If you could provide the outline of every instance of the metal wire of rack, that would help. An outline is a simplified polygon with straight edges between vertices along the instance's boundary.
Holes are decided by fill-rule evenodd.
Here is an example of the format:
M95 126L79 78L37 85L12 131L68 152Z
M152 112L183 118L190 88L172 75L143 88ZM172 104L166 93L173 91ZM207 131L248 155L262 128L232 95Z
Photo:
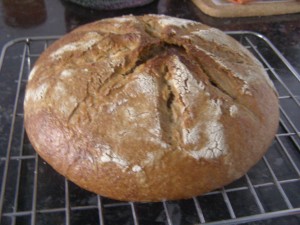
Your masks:
M268 152L259 163L248 172L244 177L221 189L188 200L151 203L120 202L99 196L81 189L63 177L59 175L36 154L27 138L23 123L23 105L24 93L28 75L35 61L47 46L59 37L40 37L16 39L6 44L2 51L0 62L0 174L1 185L0 206L0 223L4 225L25 224L82 224L116 225L121 224L132 225L168 225L211 224L300 224L300 96L300 77L297 72L269 40L259 34L245 31L243 32L228 32L254 54L263 64L279 93L280 109L281 114L278 132Z

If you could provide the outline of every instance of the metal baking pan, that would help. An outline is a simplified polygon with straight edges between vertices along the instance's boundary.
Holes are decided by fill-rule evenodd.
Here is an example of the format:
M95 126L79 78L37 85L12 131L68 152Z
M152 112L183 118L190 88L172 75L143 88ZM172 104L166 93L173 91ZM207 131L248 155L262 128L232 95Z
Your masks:
M59 37L39 37L15 39L6 44L2 51L0 62L0 177L1 184L0 207L0 224L4 225L25 224L38 225L53 224L70 224L133 225L153 225L238 224L286 224L293 225L300 224L300 93L300 78L296 71L269 40L260 34L245 31L241 32L227 32L247 48L261 61L270 77L273 81L279 95L281 117L278 132L269 150L262 160L242 178L225 187L191 199L179 201L166 201L154 203L143 203L121 202L102 197L81 189L57 173L35 153L24 131L23 118L23 102L25 88L29 72L36 60L48 45Z

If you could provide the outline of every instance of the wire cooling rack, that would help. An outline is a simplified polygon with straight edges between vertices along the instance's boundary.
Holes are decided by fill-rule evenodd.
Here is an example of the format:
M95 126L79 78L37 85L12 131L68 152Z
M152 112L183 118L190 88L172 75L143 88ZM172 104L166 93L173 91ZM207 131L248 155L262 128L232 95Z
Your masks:
M244 177L221 189L188 200L151 203L120 202L99 196L81 189L52 170L35 152L31 146L24 130L23 121L23 102L26 83L29 72L36 60L46 47L59 37L39 37L14 40L6 44L2 51L0 62L0 175L1 184L0 207L0 224L7 225L23 224L40 225L50 224L111 225L181 225L202 224L286 224L293 225L300 224L300 86L300 78L295 70L273 45L270 41L263 36L252 32L228 32L253 53L263 64L278 90L280 102L280 125L276 136L268 152L259 163L248 172Z

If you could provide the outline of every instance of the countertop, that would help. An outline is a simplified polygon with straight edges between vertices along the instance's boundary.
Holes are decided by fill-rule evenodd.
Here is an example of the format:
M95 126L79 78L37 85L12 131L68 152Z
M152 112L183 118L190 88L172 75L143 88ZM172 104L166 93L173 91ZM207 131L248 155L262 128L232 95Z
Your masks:
M300 69L300 13L295 14L267 17L239 18L226 19L214 18L206 15L199 10L191 1L185 0L157 0L152 3L142 7L121 10L101 11L94 10L81 7L63 0L35 0L25 1L20 5L22 1L10 0L2 0L0 3L0 49L8 41L18 37L26 37L52 35L62 35L80 25L103 18L129 14L138 15L148 13L163 14L200 21L225 31L230 30L245 30L257 32L266 36L280 51L288 60L299 73Z
M125 224L136 206L136 212L144 215L139 224L167 224L172 224L170 218L177 219L175 224L193 224L201 218L196 211L192 200L177 202L146 204L123 204L104 198L100 201L100 197L84 191L72 184L67 182L43 162L39 162L28 140L24 135L24 129L22 117L22 96L15 99L15 93L24 93L26 82L21 76L17 77L18 73L28 73L30 66L30 60L21 67L20 72L16 62L21 63L14 51L8 58L11 63L1 71L0 78L0 149L0 179L6 188L5 201L0 200L0 224L31 224L49 224L45 220L57 221L51 224L72 224L98 224L98 219L103 217L105 224ZM157 0L143 7L111 11L99 11L85 8L60 0L0 0L0 51L8 41L23 37L52 36L62 35L83 24L103 18L130 14L139 15L148 13L157 14L162 14L199 21L226 31L238 31L245 30L259 33L267 37L286 58L299 74L300 70L300 13L295 14L267 17L220 19L210 17L202 13L190 0ZM297 216L279 218L276 223L270 220L250 224L299 224L300 219L299 178L300 158L298 153L300 140L296 135L299 130L299 81L281 65L278 77L282 77L282 83L289 87L295 96L289 97L287 92L281 84L275 79L281 101L282 110L285 114L280 124L278 136L265 158L265 162L269 162L267 168L263 161L248 173L249 182L244 178L230 185L226 190L240 190L228 192L228 196L219 190L213 194L199 198L196 202L203 206L203 214L207 222L219 219L228 219L234 217L226 211L228 207L222 199L225 195L228 203L230 198L234 209L240 209L236 216L240 218L246 215L259 216L263 216L252 198L254 188L248 189L250 179L253 184L267 212L271 213L266 216L273 216L279 211L280 213L293 212ZM278 185L288 194L285 198L281 197L272 180ZM272 63L270 70L278 65L278 57L269 59ZM137 220L135 215L129 221ZM286 154L291 158L282 157ZM295 164L290 164L293 158ZM23 176L17 176L17 171ZM19 190L19 195L13 196ZM295 124L290 126L291 120ZM272 174L268 172L272 168ZM7 177L3 176L6 171ZM32 58L36 57L33 53Z

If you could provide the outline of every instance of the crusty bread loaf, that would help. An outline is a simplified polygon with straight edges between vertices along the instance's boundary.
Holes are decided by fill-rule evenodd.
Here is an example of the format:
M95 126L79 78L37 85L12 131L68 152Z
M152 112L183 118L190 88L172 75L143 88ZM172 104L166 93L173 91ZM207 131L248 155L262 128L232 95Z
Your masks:
M30 74L24 103L25 125L29 139L39 155L57 171L84 189L115 199L135 201L153 201L188 198L223 186L242 176L263 156L274 137L278 124L279 111L277 94L261 64L243 47L236 41L219 30L193 21L157 15L146 15L141 17L129 16L101 20L81 27L66 35L52 45L41 55Z

